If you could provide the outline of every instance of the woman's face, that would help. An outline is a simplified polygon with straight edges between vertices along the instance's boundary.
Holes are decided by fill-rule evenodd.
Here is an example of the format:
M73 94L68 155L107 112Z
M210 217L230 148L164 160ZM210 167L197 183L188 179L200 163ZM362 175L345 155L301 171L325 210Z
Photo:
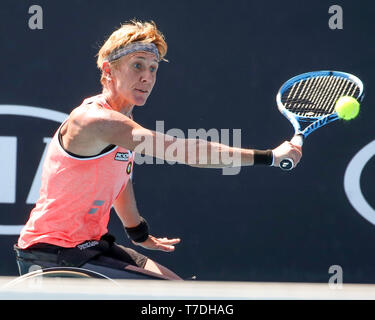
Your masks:
M116 100L122 101L122 104L128 104L140 106L145 104L153 88L156 81L156 75L158 67L158 62L154 54L146 52L134 52L122 58L118 65L114 68L112 68L111 73L113 85L111 87L116 98Z

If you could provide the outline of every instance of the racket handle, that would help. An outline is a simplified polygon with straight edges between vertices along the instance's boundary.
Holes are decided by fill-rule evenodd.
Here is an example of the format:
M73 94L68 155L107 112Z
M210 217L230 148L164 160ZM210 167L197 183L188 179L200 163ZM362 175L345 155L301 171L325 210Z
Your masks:
M292 138L290 142L294 145L302 147L303 145L304 140L304 136L302 134L298 134L296 135Z
M287 171L292 170L294 167L294 161L290 158L285 158L280 162L279 166L282 170ZM294 145L302 147L304 138L305 137L301 134L297 134L292 138L290 142Z

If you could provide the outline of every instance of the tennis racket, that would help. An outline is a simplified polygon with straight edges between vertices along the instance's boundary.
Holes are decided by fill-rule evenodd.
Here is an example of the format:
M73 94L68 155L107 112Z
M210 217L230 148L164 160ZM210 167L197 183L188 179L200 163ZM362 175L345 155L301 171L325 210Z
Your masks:
M294 77L284 83L279 90L276 99L279 111L290 121L294 129L294 136L291 140L291 144L302 146L306 137L314 131L334 121L340 119L335 111L335 104L338 99L343 96L351 96L361 102L364 96L364 89L362 81L355 76L348 73L336 71L316 71L302 74ZM293 160L289 158L285 158L280 163L280 168L284 170L291 170L294 166Z

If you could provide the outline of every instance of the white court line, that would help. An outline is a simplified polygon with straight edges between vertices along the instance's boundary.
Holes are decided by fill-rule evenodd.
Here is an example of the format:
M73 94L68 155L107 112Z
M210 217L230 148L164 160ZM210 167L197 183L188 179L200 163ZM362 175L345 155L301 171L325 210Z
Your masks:
M117 286L107 280L89 279L57 279L49 278L38 281L30 281L12 288L0 289L0 299L7 300L20 300L24 299L33 300L136 300L264 300L375 300L375 285L363 284L343 284L341 289L331 289L327 283L287 283L233 282L183 281L137 280L116 280ZM0 286L7 283L15 278L3 278L0 282Z

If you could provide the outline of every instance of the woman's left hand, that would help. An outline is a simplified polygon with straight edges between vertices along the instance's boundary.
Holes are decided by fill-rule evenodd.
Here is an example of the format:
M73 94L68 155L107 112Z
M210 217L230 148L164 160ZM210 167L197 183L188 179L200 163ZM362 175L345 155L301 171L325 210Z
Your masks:
M148 238L146 241L139 243L133 241L132 240L133 244L141 246L147 249L154 250L158 250L167 252L171 252L175 250L175 249L174 245L179 243L180 239L179 238L169 239L165 237L163 238L157 238L151 235L150 234Z

